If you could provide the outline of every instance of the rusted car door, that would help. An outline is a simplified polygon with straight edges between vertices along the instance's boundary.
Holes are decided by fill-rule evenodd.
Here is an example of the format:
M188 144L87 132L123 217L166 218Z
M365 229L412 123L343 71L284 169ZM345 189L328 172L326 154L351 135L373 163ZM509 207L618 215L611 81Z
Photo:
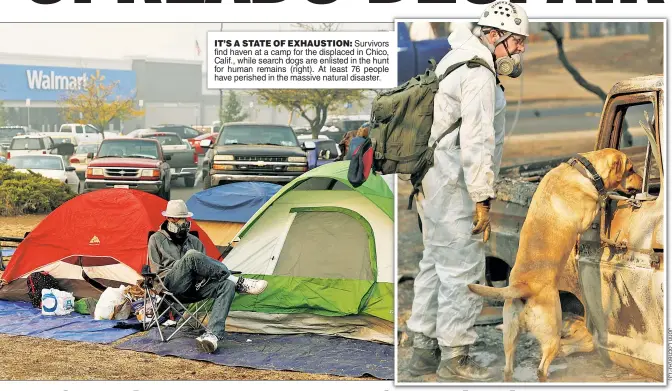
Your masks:
M660 129L663 112L663 91L655 90L615 95L606 105L596 148L617 148L628 154L636 169L644 179L644 186L634 199L613 195L606 202L600 213L599 232L602 247L598 256L580 256L578 263L579 279L590 328L594 336L594 341L603 359L634 370L648 377L662 382L664 371L664 286L665 274L663 260L663 230L664 202L661 185L664 177L660 146ZM627 111L636 112L643 122L648 120L639 131L640 124L629 124L640 144L630 148L621 148L623 120ZM646 116L642 115L642 107L646 107Z

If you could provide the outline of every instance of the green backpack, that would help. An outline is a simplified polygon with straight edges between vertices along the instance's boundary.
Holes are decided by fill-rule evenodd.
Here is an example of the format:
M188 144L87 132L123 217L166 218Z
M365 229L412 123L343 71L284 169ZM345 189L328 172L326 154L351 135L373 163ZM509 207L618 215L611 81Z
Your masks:
M411 174L411 179L414 189L411 199L419 190L422 180L427 172L434 165L434 150L441 140L460 126L460 118L442 134L438 138L431 147L428 146L434 114L434 99L439 87L439 83L452 72L465 64L471 68L483 66L497 76L487 63L477 56L469 60L453 64L440 77L435 73L436 63L434 59L430 60L430 67L423 73L395 88L381 92L377 95L372 104L370 136L374 153L373 170L385 174Z

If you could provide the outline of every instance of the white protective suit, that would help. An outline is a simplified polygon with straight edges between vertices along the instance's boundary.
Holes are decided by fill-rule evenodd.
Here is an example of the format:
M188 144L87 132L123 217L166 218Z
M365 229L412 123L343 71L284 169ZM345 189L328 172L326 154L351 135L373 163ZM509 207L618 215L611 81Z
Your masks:
M422 212L424 251L419 273L415 280L412 314L407 324L410 330L432 339L436 338L441 346L454 347L474 344L477 337L473 325L482 308L482 298L468 290L467 284L476 282L484 275L485 261L483 234L471 235L475 203L494 196L494 181L499 171L505 134L505 112L506 102L503 91L496 83L494 75L484 67L469 68L463 65L446 77L440 84L434 103L434 121L429 142L429 146L461 116L462 126L442 139L435 151L435 164L427 173L422 183L424 197L418 197L419 208ZM448 37L452 49L438 64L436 72L439 76L452 64L479 56L494 69L492 54L466 26L460 26Z

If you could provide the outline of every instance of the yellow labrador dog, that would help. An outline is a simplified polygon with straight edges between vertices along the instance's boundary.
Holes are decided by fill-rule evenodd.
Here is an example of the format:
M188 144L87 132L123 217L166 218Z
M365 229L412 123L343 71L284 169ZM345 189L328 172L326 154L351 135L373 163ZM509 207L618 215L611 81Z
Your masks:
M587 230L599 211L600 199L606 192L615 190L625 193L633 193L642 188L642 177L635 172L631 162L624 153L614 149L605 149L578 155L576 160L564 163L553 169L542 179L534 195L521 231L519 246L515 263L510 275L509 286L502 288L495 288L477 284L470 284L468 289L482 296L505 300L503 312L503 331L506 362L504 372L505 381L512 381L514 357L519 331L529 330L539 341L542 352L542 358L537 372L539 381L546 381L550 364L560 351L562 322L561 309L557 285L559 276L580 235Z

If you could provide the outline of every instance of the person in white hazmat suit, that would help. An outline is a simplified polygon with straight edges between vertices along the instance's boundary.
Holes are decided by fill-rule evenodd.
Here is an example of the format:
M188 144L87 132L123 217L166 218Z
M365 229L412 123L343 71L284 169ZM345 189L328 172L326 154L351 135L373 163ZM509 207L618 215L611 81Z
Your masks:
M494 378L493 372L478 365L469 354L469 347L478 338L473 326L483 306L483 298L469 291L467 284L477 282L485 271L485 244L490 234L489 203L495 196L493 186L499 171L505 134L505 95L497 77L487 68L462 66L447 76L440 84L434 103L434 116L429 145L461 117L461 126L441 140L435 151L434 164L422 181L422 197L418 197L419 210L422 214L424 253L419 265L420 271L415 280L412 314L406 325L413 335L413 354L408 370L413 377L436 372L440 380L488 381ZM498 1L487 6L473 31L462 24L448 37L452 49L438 64L436 72L439 76L451 65L477 56L486 61L498 75L517 77L522 73L521 55L524 51L529 22L525 11L519 5L504 1Z

